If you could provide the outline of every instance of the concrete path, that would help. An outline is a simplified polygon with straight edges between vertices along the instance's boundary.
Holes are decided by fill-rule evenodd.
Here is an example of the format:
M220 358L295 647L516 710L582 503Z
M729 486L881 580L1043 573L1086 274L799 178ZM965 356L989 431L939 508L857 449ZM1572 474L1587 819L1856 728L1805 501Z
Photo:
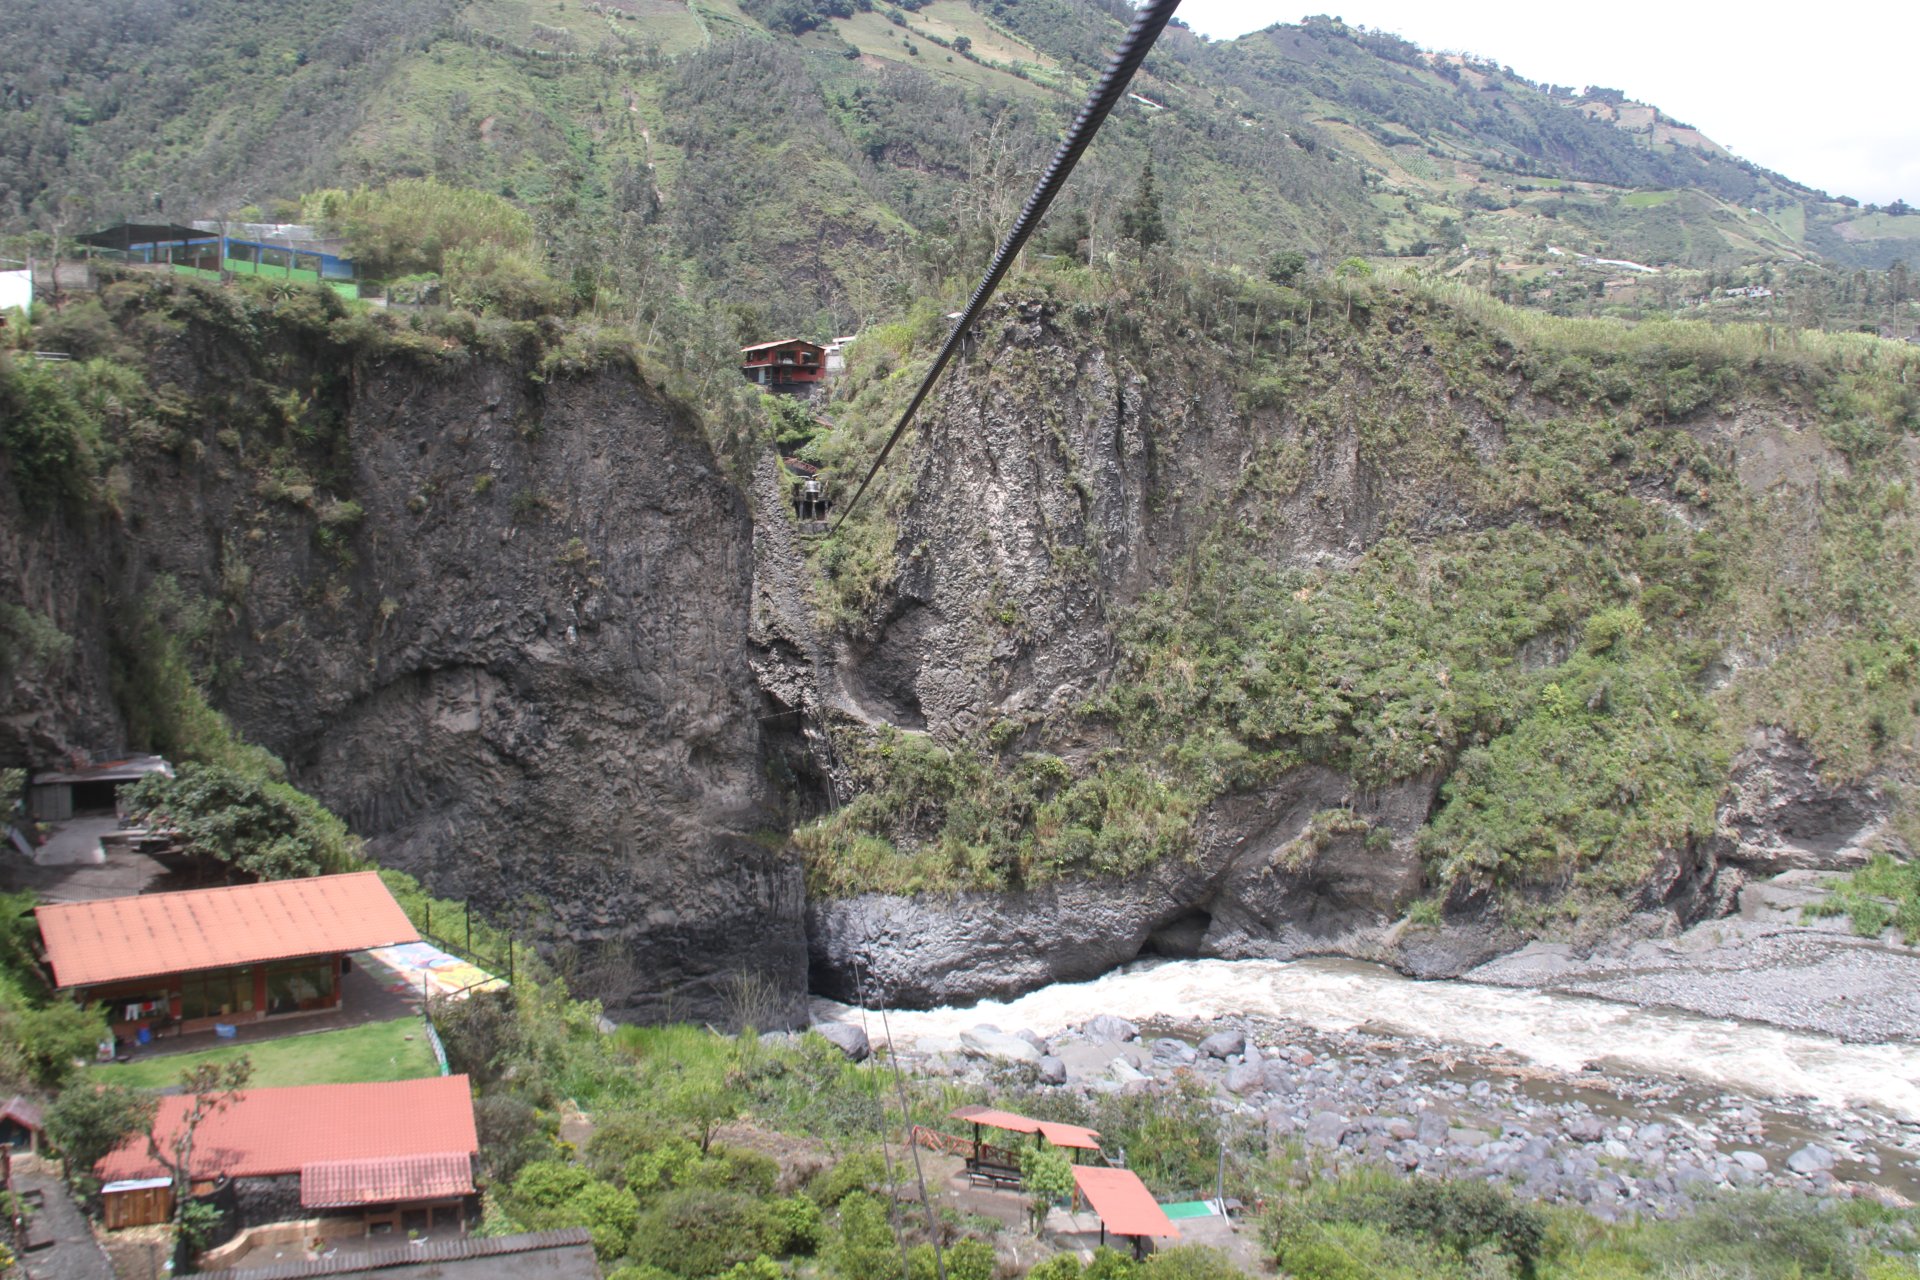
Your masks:
M85 1218L72 1201L63 1185L55 1179L40 1175L24 1175L16 1178L16 1187L23 1192L39 1191L45 1199L33 1219L40 1231L54 1237L52 1246L27 1252L22 1259L27 1275L35 1280L114 1280L114 1271L105 1252L95 1239Z

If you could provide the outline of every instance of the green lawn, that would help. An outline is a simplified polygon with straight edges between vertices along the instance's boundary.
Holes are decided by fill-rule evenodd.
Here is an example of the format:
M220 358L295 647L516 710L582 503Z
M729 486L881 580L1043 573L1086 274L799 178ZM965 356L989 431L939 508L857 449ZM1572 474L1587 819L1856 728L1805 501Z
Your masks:
M417 1018L405 1017L396 1020L245 1045L227 1046L198 1053L162 1056L92 1068L94 1080L148 1089L179 1083L181 1073L202 1062L226 1062L246 1054L253 1061L252 1085L265 1087L333 1083L375 1082L419 1078L438 1074L438 1066L426 1038L424 1023Z

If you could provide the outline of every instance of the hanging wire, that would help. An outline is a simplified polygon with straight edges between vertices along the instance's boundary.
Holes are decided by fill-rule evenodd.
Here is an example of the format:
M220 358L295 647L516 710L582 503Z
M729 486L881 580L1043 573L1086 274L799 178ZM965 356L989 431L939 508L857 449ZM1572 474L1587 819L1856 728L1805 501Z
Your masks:
M1180 0L1148 0L1138 9L1132 27L1110 60L1102 77L1059 146L962 314L956 319L936 359L860 485L828 533L835 533L851 514L909 425L914 415L1040 221L1086 149L1177 8Z

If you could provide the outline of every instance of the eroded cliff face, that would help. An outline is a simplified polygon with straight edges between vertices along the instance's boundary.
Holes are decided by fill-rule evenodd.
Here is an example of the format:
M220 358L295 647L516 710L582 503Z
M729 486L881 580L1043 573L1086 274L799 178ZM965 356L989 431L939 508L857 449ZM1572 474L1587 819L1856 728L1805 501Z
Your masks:
M1744 875L1857 861L1870 846L1900 848L1883 769L1837 770L1781 719L1819 718L1744 679L1794 660L1801 637L1743 596L1718 613L1656 612L1631 546L1675 535L1680 573L1705 529L1809 599L1834 567L1827 527L1850 513L1820 495L1855 482L1856 462L1824 437L1806 397L1760 396L1615 430L1611 407L1546 396L1512 349L1391 295L1294 332L1278 391L1227 373L1239 350L1172 324L1152 341L1124 334L1125 317L1035 301L996 308L921 419L893 524L890 580L853 624L825 622L819 548L797 534L770 456L743 489L721 472L698 428L620 357L556 359L551 341L375 340L252 316L171 315L145 332L164 420L127 426L104 512L32 515L0 484L4 595L71 639L68 650L16 675L0 730L4 760L31 764L128 745L114 673L160 598L190 604L214 702L392 863L531 938L618 1017L777 1022L799 1015L805 989L932 1005L1091 975L1144 954L1277 958L1334 953L1385 961L1422 975L1458 974L1531 936L1509 909L1556 905L1537 883L1498 903L1488 878L1440 878L1424 841L1467 736L1507 732L1529 703L1436 731L1451 676L1428 651L1398 672L1415 694L1369 683L1369 647L1300 612L1306 650L1349 645L1349 719L1318 742L1227 743L1233 726L1171 723L1145 742L1110 697L1139 671L1141 611L1167 626L1217 605L1199 565L1231 555L1289 577L1288 599L1333 589L1381 544L1457 548L1451 574L1515 528L1573 547L1624 511L1636 524L1597 589L1512 642L1501 670L1522 682L1595 653L1588 612L1623 598L1708 658L1697 681L1745 720L1717 763L1718 810L1659 847L1635 850L1591 896L1599 929L1645 935L1726 910ZM1054 793L1008 791L1004 828L1102 820L1046 804L1080 781L1163 769L1209 733L1207 767L1238 772L1159 795L1184 832L1176 852L1141 860L1124 824L1026 861L980 836L989 887L806 895L791 828L857 803L886 763L876 741L973 752L991 770L1043 761ZM1904 548L1913 520L1892 506L1851 536ZM1368 771L1355 762L1366 733L1380 752L1427 734L1431 750ZM1869 495L1915 470L1911 441L1879 455ZM1910 725L1874 712L1874 729L1900 741ZM1279 577L1254 573L1235 591L1272 591ZM902 859L929 833L903 822ZM1185 681L1178 646L1154 659ZM1353 716L1393 703L1364 733Z
M16 689L9 755L40 764L64 749L108 749L125 741L110 689L108 637L164 578L187 600L215 602L215 700L244 735L285 759L292 779L345 817L380 862L405 869L537 943L615 1016L783 1022L797 1015L804 982L801 879L792 862L756 836L779 819L759 727L764 704L746 660L752 529L747 508L687 412L670 404L619 357L586 372L538 374L537 355L347 349L312 335L269 332L251 342L189 324L153 355L154 378L192 408L166 449L129 448L119 517L34 520L15 507L4 522L10 587L78 641L55 698ZM320 423L320 441L270 454L260 396L306 396L302 422ZM302 464L308 474L331 467L330 506L287 475Z
M1001 306L918 424L911 497L898 513L897 578L862 623L836 632L809 629L797 605L757 609L758 671L790 707L807 707L819 777L838 777L841 801L853 792L837 762L883 726L943 742L994 740L1007 759L1027 747L1059 754L1078 774L1097 770L1116 740L1111 721L1085 709L1115 679L1122 627L1147 593L1179 583L1225 525L1270 566L1338 572L1385 536L1414 543L1557 519L1537 507L1538 493L1493 478L1510 432L1569 411L1532 391L1508 349L1470 395L1417 316L1395 305L1365 319L1376 327L1362 359L1337 347L1323 355L1313 396L1253 405L1193 347L1157 347L1148 360L1050 303ZM1384 783L1305 763L1257 784L1230 787L1203 806L1186 853L1130 875L1071 875L1034 886L951 892L822 894L809 904L812 984L825 993L912 1005L948 1004L1093 975L1142 955L1285 958L1333 953L1386 962L1423 976L1455 975L1526 941L1505 905L1471 884L1435 885L1419 839L1440 800L1445 766ZM1650 851L1602 918L1575 929L1587 942L1665 932L1730 909L1743 876L1762 866L1845 866L1886 833L1887 798L1873 782L1820 781L1810 749L1778 728L1759 731L1735 758L1714 830ZM1707 410L1685 426L1699 448L1726 460L1780 527L1818 524L1813 490L1846 468L1800 409L1781 403L1758 413ZM1626 465L1607 483L1684 529L1733 518L1676 498L1667 475ZM1555 666L1580 648L1578 635L1544 634L1524 647L1523 667ZM1782 551L1781 575L1815 572L1812 536ZM798 552L782 545L761 571L802 578ZM1445 919L1408 921L1407 906L1438 891ZM762 527L783 519L776 506L762 506Z

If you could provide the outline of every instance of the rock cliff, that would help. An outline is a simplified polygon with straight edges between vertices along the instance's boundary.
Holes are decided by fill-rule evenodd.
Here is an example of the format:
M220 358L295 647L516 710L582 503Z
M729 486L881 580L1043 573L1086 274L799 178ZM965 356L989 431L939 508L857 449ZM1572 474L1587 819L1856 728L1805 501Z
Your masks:
M1467 362L1456 323L1403 298L1373 299L1370 314L1337 316L1329 338L1300 327L1289 393L1263 401L1202 334L1167 332L1165 345L1119 336L1078 309L1037 300L998 308L917 429L910 490L896 508L895 577L856 622L761 652L755 667L815 711L823 775L879 735L883 756L922 741L976 752L969 786L1022 769L1033 751L1056 754L1074 777L1098 776L1135 761L1160 769L1209 725L1170 725L1164 743L1136 742L1099 701L1128 676L1131 623L1159 592L1208 590L1194 565L1231 544L1312 593L1392 538L1421 558L1491 531L1566 529L1567 516L1548 509L1553 473L1533 457L1541 437L1584 420L1595 439L1628 426L1580 482L1623 499L1608 518L1647 529L1724 532L1729 547L1757 514L1803 533L1766 544L1772 572L1796 579L1821 557L1814 489L1851 465L1822 440L1819 411L1792 393L1700 408L1676 429L1626 403L1575 404L1541 392L1528 354L1485 341ZM1122 872L1036 870L1052 816L1019 791L1025 815L984 836L977 806L935 789L895 790L860 819L831 819L810 847L817 865L870 834L893 842L892 865L951 856L956 870L917 893L825 884L809 903L812 984L818 991L924 1007L1091 976L1142 954L1282 958L1331 953L1383 961L1424 976L1457 975L1542 933L1583 942L1665 933L1730 909L1748 870L1858 862L1865 846L1903 848L1886 826L1889 800L1871 775L1821 777L1815 750L1786 727L1757 728L1728 764L1710 764L1730 728L1702 729L1698 750L1719 810L1600 858L1571 847L1557 887L1443 869L1426 839L1462 747L1513 730L1524 706L1448 742L1436 729L1433 765L1384 776L1331 749L1204 792L1177 853ZM1583 652L1580 611L1526 633L1509 656L1515 689ZM1723 694L1716 724L1738 728L1753 690L1710 662L1699 680ZM1688 467L1714 468L1728 488L1710 502L1688 497ZM1655 581L1624 552L1628 600ZM1430 731L1412 714L1386 733L1404 742ZM1405 644L1384 619L1368 646ZM1364 653L1341 681L1366 679ZM1587 707L1605 707L1610 671Z
M541 365L539 349L345 341L284 325L267 312L246 314L244 328L185 320L150 354L151 378L179 408L176 431L156 447L128 444L117 514L36 518L14 505L3 520L9 598L33 605L76 642L55 696L16 686L6 755L24 762L123 745L126 731L111 693L117 648L142 643L128 616L157 589L214 615L204 643L218 707L368 841L369 852L532 939L617 1017L787 1020L803 995L802 887L797 869L757 835L779 819L759 728L764 706L746 659L752 525L739 489L721 472L690 411L671 403L618 354L573 371Z
M119 425L97 503L34 510L0 483L7 679L0 764L128 746L129 673L160 639L190 650L216 705L367 839L372 853L528 936L617 1017L789 1020L807 990L939 1004L1091 975L1140 955L1285 958L1332 952L1455 975L1534 938L1648 937L1730 909L1745 874L1846 864L1873 848L1905 849L1897 801L1914 732L1913 553L1911 401L1850 366L1688 348L1527 350L1491 322L1404 286L1257 296L1250 308L1194 300L1144 320L1138 302L1030 298L996 308L935 398L859 536L884 547L878 588L849 605L836 545L800 536L771 456L741 485L721 469L697 422L620 354L538 326L380 328L206 290L113 286L107 309L141 344L152 401ZM913 355L857 368L836 419L885 421Z

